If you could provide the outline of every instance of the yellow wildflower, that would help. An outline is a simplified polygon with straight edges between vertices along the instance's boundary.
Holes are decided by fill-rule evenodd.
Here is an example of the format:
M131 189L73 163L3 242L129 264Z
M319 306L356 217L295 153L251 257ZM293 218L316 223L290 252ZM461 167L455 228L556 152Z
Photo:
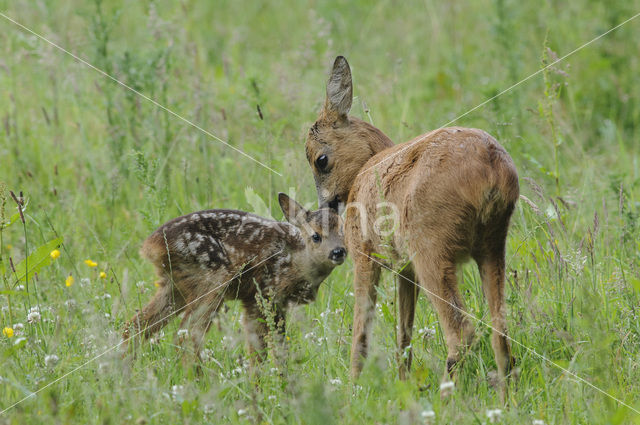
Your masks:
M107 275L106 272L102 271L99 274L99 278L102 279L106 279Z
M95 267L99 264L89 259L88 259L84 261L85 264L90 267Z
M10 327L4 327L3 331L3 335L4 335L9 338L12 338L14 335L14 330Z
M155 281L154 284L155 287L160 287L160 281Z
M59 250L58 249L54 249L50 254L50 257L54 260L60 257L61 254Z
M68 287L72 286L74 282L74 279L72 275L70 275L66 278L65 285Z
M11 244L7 244L6 246L7 250L11 250L12 249L12 245Z

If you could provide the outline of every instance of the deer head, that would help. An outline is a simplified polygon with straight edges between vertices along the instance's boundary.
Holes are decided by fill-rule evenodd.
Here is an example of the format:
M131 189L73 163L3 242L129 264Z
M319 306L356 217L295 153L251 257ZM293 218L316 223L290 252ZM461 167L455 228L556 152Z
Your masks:
M359 171L368 160L378 152L393 145L390 139L375 127L357 118L349 116L353 95L351 71L349 65L344 57L338 56L335 60L327 86L325 102L317 120L309 130L306 140L306 155L314 176L320 207L328 207L340 211L346 202L353 182Z
M314 211L309 211L284 193L279 193L278 200L286 220L291 224L299 228L305 247L306 263L315 270L324 272L344 262L346 255L341 218L332 210L327 208Z

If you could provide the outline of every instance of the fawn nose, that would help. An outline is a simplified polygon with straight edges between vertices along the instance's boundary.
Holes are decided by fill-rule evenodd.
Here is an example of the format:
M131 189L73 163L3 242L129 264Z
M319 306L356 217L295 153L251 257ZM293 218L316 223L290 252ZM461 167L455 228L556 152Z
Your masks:
M336 264L342 264L344 261L346 255L346 251L344 247L340 247L332 250L329 256L329 259Z

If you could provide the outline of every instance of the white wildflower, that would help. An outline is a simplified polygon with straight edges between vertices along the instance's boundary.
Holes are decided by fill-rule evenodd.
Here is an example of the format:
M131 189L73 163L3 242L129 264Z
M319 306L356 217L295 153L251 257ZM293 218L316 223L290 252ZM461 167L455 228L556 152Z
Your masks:
M427 338L434 337L436 333L435 329L433 328L425 327L418 330L418 335L422 337Z
M330 379L329 383L334 386L338 386L342 385L342 381L338 378L333 378L335 379Z
M183 341L188 337L189 333L188 329L179 329L177 332L177 337L179 341Z
M447 381L441 383L440 388L441 396L443 397L447 397L453 394L455 387L455 385L453 381Z
M107 293L105 293L102 295L102 299L105 300L111 299L111 295Z
M206 348L208 349L201 350L200 355L201 362L202 361L206 363L210 362L215 358L213 350Z
M425 410L421 412L421 416L423 420L423 424L430 425L435 423L435 418L436 416L434 411L432 410Z
M24 325L21 323L16 323L14 324L13 325L14 336L19 336L23 335L24 331Z
M52 368L53 367L58 363L59 359L57 355L53 354L49 355L46 355L44 359L46 367Z
M71 298L71 299L66 300L65 303L64 303L67 309L73 309L76 307L76 303L75 299Z
M240 416L244 416L247 412L247 410L245 409L238 409L237 413L239 417Z
M309 332L304 335L304 339L310 339L315 338L315 334L313 332Z
M490 423L495 423L499 421L502 414L502 410L500 409L489 409L486 411L486 415L489 420Z
M533 419L532 425L545 425L545 422L544 421L539 419L535 419L534 421Z
M91 283L90 279L85 277L80 279L80 286L82 287L89 286Z
M139 292L143 294L144 293L145 293L147 289L144 281L138 281L136 284L136 286Z
M173 400L178 401L182 401L182 397L184 390L184 386L182 385L173 385L171 389L171 396Z
M15 289L15 291L23 291L25 290L25 286L23 285L18 285Z
M165 336L164 331L165 330L162 330L160 331L152 337L150 338L149 342L151 345L158 344L163 337Z
M214 413L215 411L215 405L211 403L207 404L206 403L203 407L203 410L204 414L209 415Z
M41 316L40 311L38 306L35 306L30 309L28 314L27 317L27 321L30 323L36 323L40 321L41 320Z

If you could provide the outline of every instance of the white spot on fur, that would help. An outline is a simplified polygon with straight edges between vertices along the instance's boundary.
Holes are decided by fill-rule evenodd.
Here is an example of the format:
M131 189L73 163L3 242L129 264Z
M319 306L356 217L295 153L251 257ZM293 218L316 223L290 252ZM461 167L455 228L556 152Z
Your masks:
M210 262L210 256L208 252L203 252L205 253L201 253L198 257L198 261L201 263L205 263L206 264Z
M199 241L195 241L193 240L188 243L188 249L190 253L194 255L198 252L197 251L201 244Z
M286 223L288 228L288 232L290 236L294 237L298 236L302 236L301 235L300 229L295 226L288 223Z
M249 240L254 240L259 239L262 233L262 229L258 228L257 229L253 231L249 238Z
M175 247L177 251L185 253L187 252L186 250L186 246L183 240L177 240L175 243Z

